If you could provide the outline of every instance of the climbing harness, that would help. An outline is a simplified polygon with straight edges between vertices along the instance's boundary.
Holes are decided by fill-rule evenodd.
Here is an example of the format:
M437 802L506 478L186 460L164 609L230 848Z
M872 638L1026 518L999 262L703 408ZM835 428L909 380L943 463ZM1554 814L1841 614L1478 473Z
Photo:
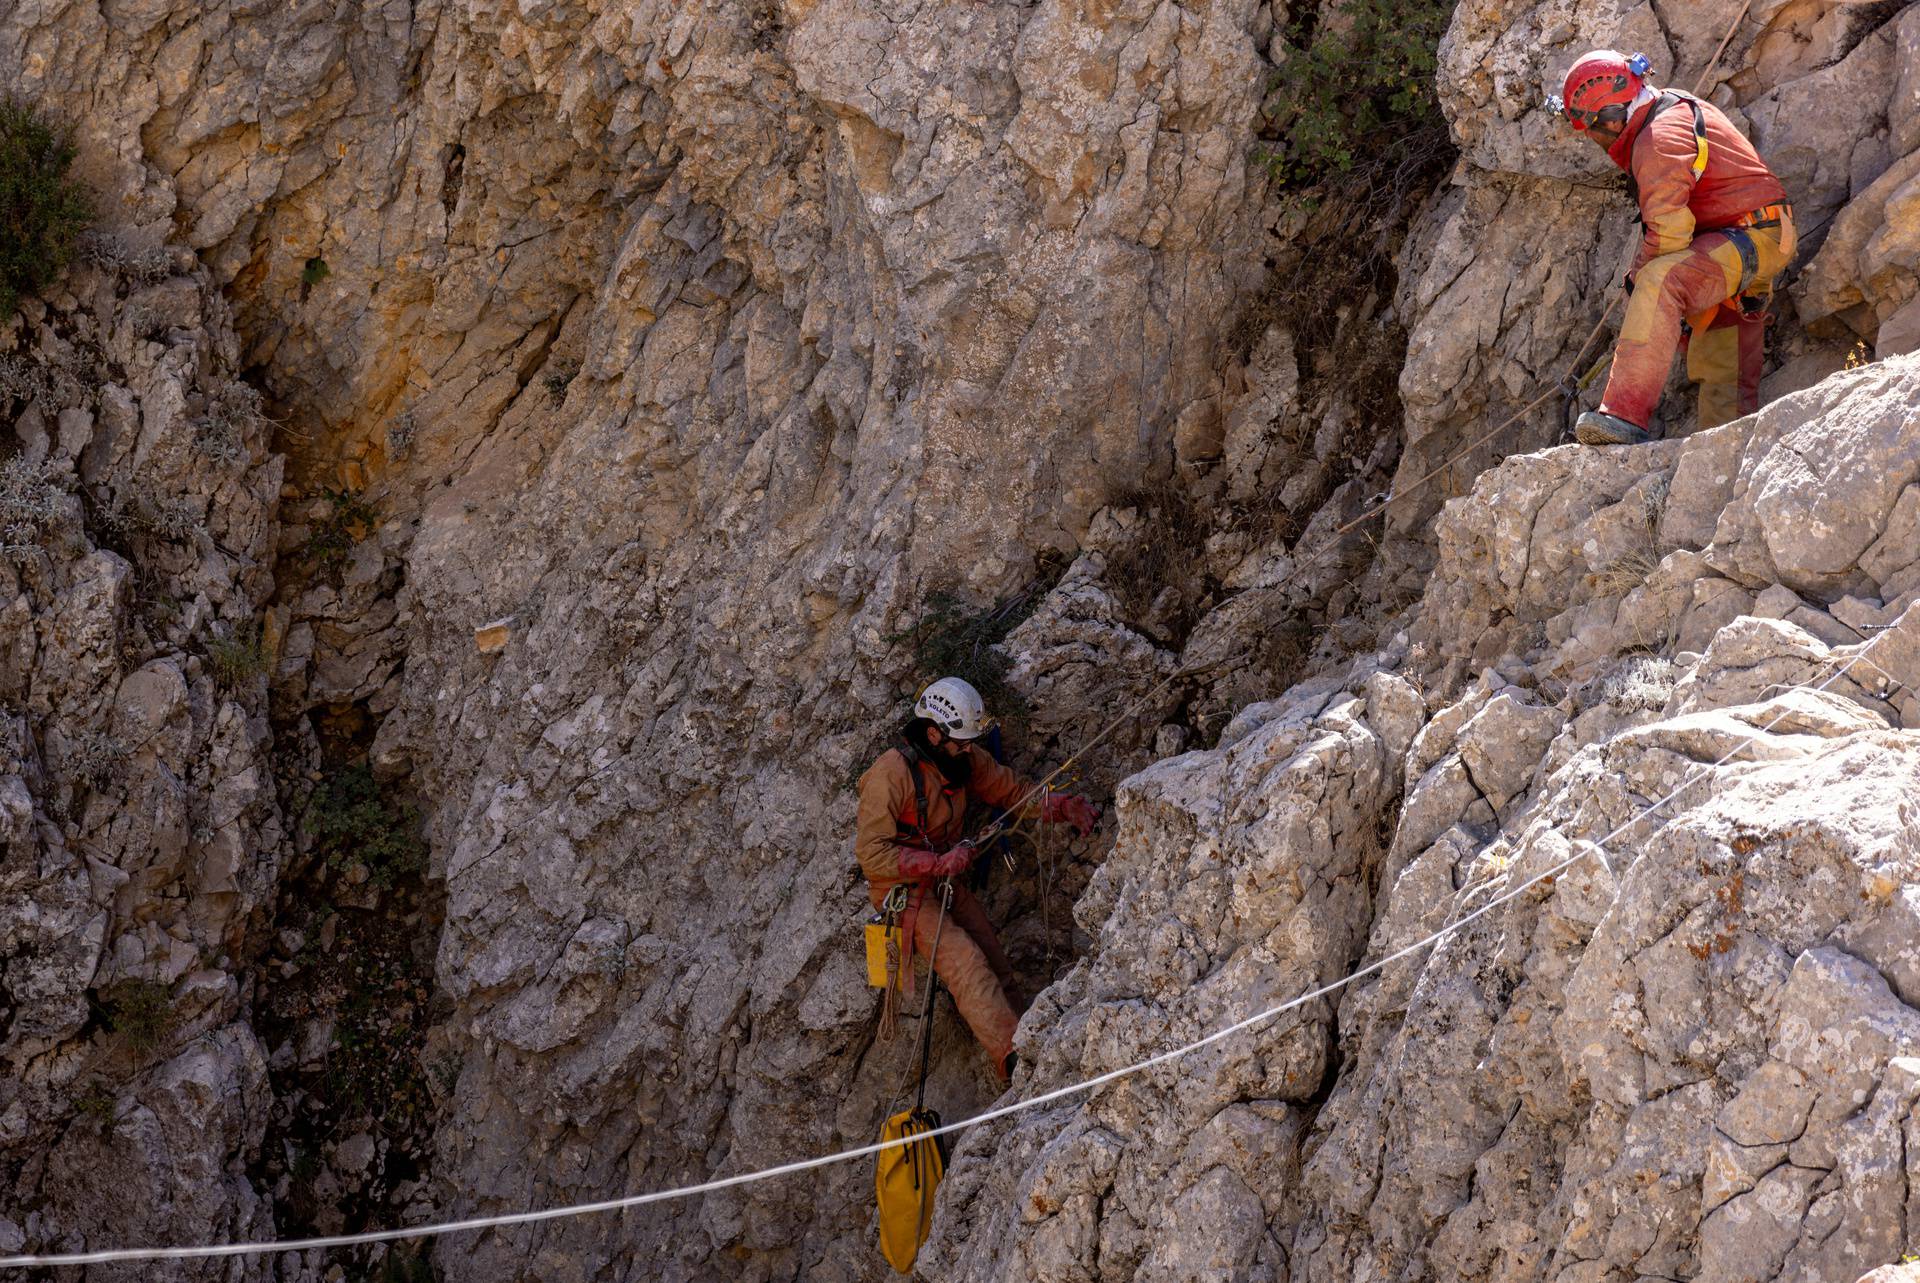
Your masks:
M882 906L877 945L874 920L869 919L866 925L868 975L870 984L874 984L876 947L885 949L889 925L892 929L900 958L908 959L912 952L918 914L922 905L922 891L903 882L890 889ZM911 821L896 815L896 841L930 849L935 846L934 836L926 826L929 821L928 797L921 767L928 760L911 741L903 739L898 748L906 762L913 791L914 814ZM914 992L914 972L909 960L892 973L903 993L910 995ZM883 1000L883 1037L890 1037L892 1025L888 1018L887 1001ZM952 794L956 789L943 785L943 796ZM889 917L887 907L890 903L894 906Z
M882 1253L897 1272L907 1275L929 1230L937 1188L944 1175L945 1152L939 1115L926 1107L926 1083L929 1070L937 974L931 974L921 1020L915 1103L912 1108L890 1116L883 1125L875 1172L879 1236ZM940 880L940 904L931 956L936 959L945 920L951 910L952 888L949 879Z
M1666 110L1682 102L1690 107L1693 119L1693 133L1695 144L1695 155L1690 167L1696 182L1704 175L1709 163L1709 149L1704 111L1700 100L1693 95L1678 90L1668 89L1660 93L1634 141L1634 147L1638 147L1640 139L1645 138L1655 119Z

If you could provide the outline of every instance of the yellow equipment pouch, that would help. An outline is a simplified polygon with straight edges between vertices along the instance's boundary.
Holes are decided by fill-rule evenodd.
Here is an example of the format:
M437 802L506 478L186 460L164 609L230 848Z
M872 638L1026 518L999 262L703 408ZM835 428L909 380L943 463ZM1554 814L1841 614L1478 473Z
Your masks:
M902 941L902 932L897 922L876 915L867 922L864 929L867 978L870 986L882 989L889 988L889 946L897 959Z
M876 1155L876 1187L880 1245L887 1260L902 1276L910 1273L919 1248L929 1233L935 1194L944 1174L944 1158L937 1138L923 1135L939 1127L940 1119L933 1111L915 1108L891 1116L882 1127L881 1142L903 1140L907 1143L884 1148Z

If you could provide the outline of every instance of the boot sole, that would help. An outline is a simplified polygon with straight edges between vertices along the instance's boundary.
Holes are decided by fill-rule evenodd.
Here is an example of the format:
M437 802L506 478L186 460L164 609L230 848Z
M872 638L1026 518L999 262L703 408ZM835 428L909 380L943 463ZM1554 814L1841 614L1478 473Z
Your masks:
M1602 427L1586 424L1577 424L1575 434L1579 443L1592 446L1597 445L1630 445L1650 443L1653 439L1650 435L1631 437L1617 434Z

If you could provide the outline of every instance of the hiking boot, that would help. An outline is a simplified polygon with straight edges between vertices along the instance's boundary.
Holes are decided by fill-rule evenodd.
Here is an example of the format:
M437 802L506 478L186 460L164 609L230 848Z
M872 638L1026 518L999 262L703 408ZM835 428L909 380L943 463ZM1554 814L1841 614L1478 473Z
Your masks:
M1646 443L1657 439L1652 433L1618 416L1599 410L1591 410L1580 414L1575 425L1575 437L1581 443L1587 445L1634 445Z

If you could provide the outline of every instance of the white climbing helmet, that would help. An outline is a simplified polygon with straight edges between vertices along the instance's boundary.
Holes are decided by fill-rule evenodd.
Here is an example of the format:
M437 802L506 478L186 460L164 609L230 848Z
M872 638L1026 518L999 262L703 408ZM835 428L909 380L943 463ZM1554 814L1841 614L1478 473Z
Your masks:
M987 728L987 718L983 700L977 689L964 679L948 676L933 682L921 692L914 707L914 715L934 722L950 737L957 740L971 740L983 734Z

